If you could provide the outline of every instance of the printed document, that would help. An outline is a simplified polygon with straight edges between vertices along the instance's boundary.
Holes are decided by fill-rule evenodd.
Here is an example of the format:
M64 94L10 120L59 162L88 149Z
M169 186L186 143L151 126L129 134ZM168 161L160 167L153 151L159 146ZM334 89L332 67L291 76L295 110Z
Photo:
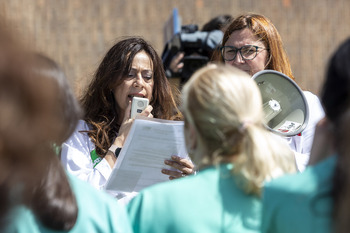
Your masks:
M134 121L120 154L105 187L108 192L116 192L137 193L142 189L151 185L169 180L169 176L161 173L162 168L171 169L171 167L164 164L164 160L171 159L172 154L184 158L188 158L184 137L184 121L170 121L151 118L137 117Z

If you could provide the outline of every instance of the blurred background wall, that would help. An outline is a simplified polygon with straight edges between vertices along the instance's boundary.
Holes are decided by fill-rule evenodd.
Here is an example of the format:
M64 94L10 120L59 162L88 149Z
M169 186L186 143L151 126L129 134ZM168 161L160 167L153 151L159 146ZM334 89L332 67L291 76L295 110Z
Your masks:
M108 49L118 40L125 36L142 36L156 48L160 56L164 46L163 35L163 28L165 23L171 15L173 8L177 8L183 24L198 24L199 28L210 19L221 14L231 14L233 17L245 12L254 12L262 14L271 19L280 33L292 64L292 68L297 81L302 88L318 94L323 80L327 62L332 53L340 43L350 36L350 0L219 0L75 0L1 0L0 5L0 14L5 16L24 42L33 48L55 59L64 69L78 96L88 82L97 66Z

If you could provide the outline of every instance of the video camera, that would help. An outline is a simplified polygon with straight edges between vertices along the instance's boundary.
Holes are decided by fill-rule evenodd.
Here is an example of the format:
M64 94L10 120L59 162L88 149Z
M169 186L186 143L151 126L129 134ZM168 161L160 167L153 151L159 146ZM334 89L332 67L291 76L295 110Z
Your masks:
M165 69L169 78L174 77L180 77L182 84L186 82L196 70L208 63L213 52L217 47L221 41L224 33L220 30L216 30L207 32L198 31L198 26L192 24L190 25L185 25L181 27L181 32L174 35L166 44L164 49L162 53L162 58ZM184 52L185 55L183 59L184 66L180 72L175 74L172 72L168 72L170 71L169 67L172 59L178 52Z

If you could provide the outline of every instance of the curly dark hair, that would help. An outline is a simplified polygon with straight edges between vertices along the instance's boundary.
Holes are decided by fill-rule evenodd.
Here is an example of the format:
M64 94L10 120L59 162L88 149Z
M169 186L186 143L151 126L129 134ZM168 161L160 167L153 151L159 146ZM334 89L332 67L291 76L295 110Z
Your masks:
M171 87L169 82L166 77L162 62L154 48L142 38L138 37L130 37L117 42L107 53L104 57L95 74L90 84L81 98L81 102L85 115L84 119L92 129L87 132L89 136L95 144L97 153L101 158L105 155L113 142L119 130L120 126L118 122L118 117L120 113L119 107L116 102L112 91L123 82L123 77L126 77L130 70L134 58L137 53L144 51L149 55L152 61L154 69L154 84L152 96L153 97L150 103L153 107L152 113L155 118L168 119L180 119L182 116L177 106L174 95L177 97L179 94L177 90Z

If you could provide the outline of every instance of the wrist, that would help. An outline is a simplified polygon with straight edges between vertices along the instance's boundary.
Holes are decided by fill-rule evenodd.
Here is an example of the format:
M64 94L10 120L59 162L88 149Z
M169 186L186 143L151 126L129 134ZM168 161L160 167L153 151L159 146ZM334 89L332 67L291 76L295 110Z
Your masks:
M118 146L114 144L112 144L110 148L107 150L113 153L116 158L118 157L121 150L121 147Z

